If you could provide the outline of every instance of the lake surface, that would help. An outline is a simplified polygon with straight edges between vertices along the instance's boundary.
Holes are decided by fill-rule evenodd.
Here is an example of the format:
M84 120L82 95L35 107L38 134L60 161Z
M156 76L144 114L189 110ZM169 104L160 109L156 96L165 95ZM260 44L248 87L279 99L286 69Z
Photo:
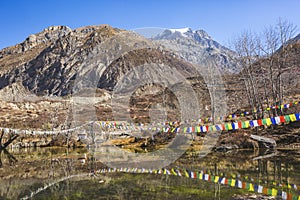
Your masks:
M109 169L99 160L98 160L85 148L77 149L55 148L33 148L31 149L19 149L4 151L1 152L0 175L0 199L16 199L25 198L33 195L32 199L149 199L230 199L236 194L242 195L251 193L248 190L221 184L217 182L189 178L172 175L160 174L156 174L147 172L141 173L110 172L96 173L100 169ZM280 190L288 192L294 195L300 195L300 150L295 150L259 151L247 150L233 151L224 153L218 152L212 152L204 157L200 157L198 152L191 149L170 165L165 167L168 169L179 169L182 173L186 170L204 174L208 174L212 177L225 177L228 179L237 179L245 182L264 186L270 188L276 188Z

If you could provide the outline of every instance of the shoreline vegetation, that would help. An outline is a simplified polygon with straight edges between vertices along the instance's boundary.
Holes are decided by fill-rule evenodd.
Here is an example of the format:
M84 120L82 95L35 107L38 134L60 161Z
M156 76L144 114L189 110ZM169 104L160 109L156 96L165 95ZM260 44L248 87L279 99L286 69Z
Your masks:
M253 149L266 148L289 149L295 149L300 148L300 125L299 120L288 124L276 125L266 128L261 128L241 129L230 131L217 132L216 136L218 140L213 149L216 151L226 151L234 149ZM91 140L87 136L91 137L90 133L85 132L61 133L58 130L57 134L30 134L20 133L11 143L7 148L17 148L40 147L66 147L81 148L91 144ZM108 131L99 135L103 136L106 135L102 142L110 141L111 144L132 151L139 152L152 151L161 148L169 143L176 135L176 133L160 131L153 135L148 134L148 136L138 137L128 134L124 131L117 131L116 134L112 134ZM206 135L202 133L198 134L194 133L192 140L193 140L191 147L199 146L195 148L200 148ZM259 135L260 137L270 139L276 142L275 147L266 146L266 142L257 140L257 139L251 137L252 134ZM3 144L9 140L8 134L4 134L5 130L2 130L1 140L1 144ZM97 135L99 133L93 133Z

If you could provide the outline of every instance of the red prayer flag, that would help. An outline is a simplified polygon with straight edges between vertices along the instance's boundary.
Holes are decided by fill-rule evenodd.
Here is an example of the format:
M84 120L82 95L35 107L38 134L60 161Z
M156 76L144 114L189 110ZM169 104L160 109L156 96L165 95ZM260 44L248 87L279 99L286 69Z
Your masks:
M268 188L264 187L263 190L263 194L268 195Z
M238 128L241 129L242 127L242 122L238 122Z
M245 189L246 189L246 182L242 182L242 188Z
M280 122L282 123L286 122L284 116L280 116Z
M224 124L220 125L222 126L222 130L226 130L226 129Z
M258 120L257 121L258 125L261 126L263 125L262 120L260 119Z
M228 180L229 179L225 178L225 185L228 185Z

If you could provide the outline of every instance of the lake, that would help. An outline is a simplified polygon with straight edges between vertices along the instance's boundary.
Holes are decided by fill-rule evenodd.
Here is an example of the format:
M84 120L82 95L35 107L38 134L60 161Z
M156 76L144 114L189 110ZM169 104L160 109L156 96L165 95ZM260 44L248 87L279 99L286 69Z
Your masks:
M1 152L0 175L0 199L25 199L32 195L32 199L154 199L231 199L235 195L258 194L256 187L253 192L249 187L259 185L265 188L272 188L295 196L300 194L300 150L262 150L258 151L250 150L242 150L227 152L212 152L204 157L199 156L199 152L191 148L172 164L159 171L154 170L150 173L149 169L110 169L85 148L70 149L64 148L48 148L13 149ZM205 180L206 176L211 178ZM246 184L242 188L242 183ZM238 183L241 183L240 189Z

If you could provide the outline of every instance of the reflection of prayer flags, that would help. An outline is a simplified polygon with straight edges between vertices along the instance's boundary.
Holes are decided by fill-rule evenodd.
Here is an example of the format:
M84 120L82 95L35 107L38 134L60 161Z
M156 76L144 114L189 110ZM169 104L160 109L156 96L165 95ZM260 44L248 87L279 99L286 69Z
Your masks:
M199 173L199 179L202 180L203 180L203 173Z
M245 189L246 189L246 182L242 182L242 188Z
M254 187L254 191L257 192L258 192L258 185L255 184Z
M189 178L189 174L187 170L185 172L185 176Z
M262 193L263 191L263 186L259 185L258 186L258 193Z
M174 169L173 167L171 170L172 174L176 176L177 174Z
M272 195L272 189L270 188L267 189L267 194L270 195Z
M242 181L238 180L238 188L242 188Z
M221 185L222 183L224 186L225 183L225 179L227 178L223 177L221 181Z
M236 181L237 180L233 179L231 181L231 186L235 186Z
M228 179L228 181L226 185L232 186L231 185L231 183L232 179Z
M209 174L205 174L204 176L204 180L208 181L209 179Z
M167 175L170 175L171 174L169 170L167 169L165 169Z
M179 177L180 176L181 178L182 175L180 171L181 170L176 170Z
M263 190L263 194L267 195L268 193L268 189L264 187Z
M246 189L249 190L250 188L250 183L246 183Z
M191 174L190 178L195 179L196 177L195 173L194 172L190 172Z
M216 184L219 180L219 176L215 176L214 181Z
M282 191L282 197L283 199L287 199L287 193L284 191Z
M272 196L277 196L277 190L273 188L272 191Z
M251 182L249 185L249 191L252 191L253 193L254 189L253 184Z

